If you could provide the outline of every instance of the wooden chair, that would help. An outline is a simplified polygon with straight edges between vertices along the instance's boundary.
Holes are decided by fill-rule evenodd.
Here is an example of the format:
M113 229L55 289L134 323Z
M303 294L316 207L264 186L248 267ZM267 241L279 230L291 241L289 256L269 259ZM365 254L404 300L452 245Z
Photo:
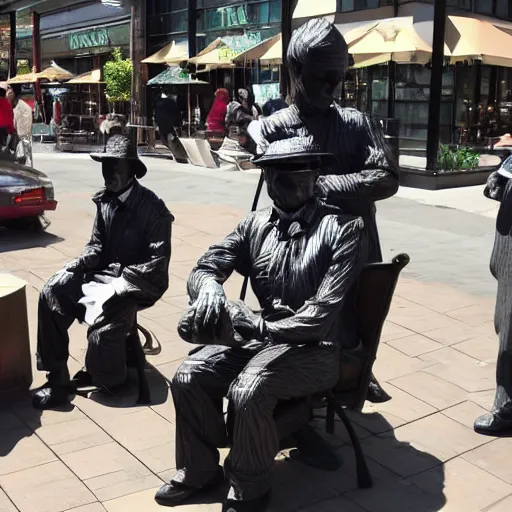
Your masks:
M304 397L303 399L286 401L278 405L274 415L281 440L297 431L297 426L306 424L313 418L321 418L326 420L326 432L334 434L335 414L339 417L347 430L355 453L358 484L359 488L368 488L372 486L372 478L367 466L360 442L349 418L344 409L348 408L360 411L364 404L380 340L381 332L390 307L396 285L401 271L409 262L409 255L400 253L389 263L379 263L368 265L363 271L359 282L358 305L358 328L363 351L362 364L357 367L357 386L348 391L338 392L334 389L313 397ZM326 407L326 416L317 416L312 413L312 409L316 409L320 407ZM349 369L341 363L340 383L343 384L345 374Z

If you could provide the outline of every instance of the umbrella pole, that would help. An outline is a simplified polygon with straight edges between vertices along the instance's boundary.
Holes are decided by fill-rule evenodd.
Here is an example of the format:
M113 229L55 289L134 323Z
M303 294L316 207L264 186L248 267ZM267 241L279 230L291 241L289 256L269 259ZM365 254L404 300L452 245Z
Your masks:
M260 176L255 194L253 202L251 209L251 213L252 212L256 211L261 193L264 181L264 174L261 170ZM244 301L246 297L248 286L249 278L245 276L240 295L240 301Z
M190 83L188 86L188 136L190 139L191 133L191 98Z

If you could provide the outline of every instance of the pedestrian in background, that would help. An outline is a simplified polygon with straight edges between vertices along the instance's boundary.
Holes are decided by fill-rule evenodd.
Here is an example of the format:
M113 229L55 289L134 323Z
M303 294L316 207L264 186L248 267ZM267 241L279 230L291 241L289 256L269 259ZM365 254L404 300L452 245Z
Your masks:
M6 150L11 137L15 130L14 123L14 115L12 106L7 97L7 93L8 85L4 82L0 84L0 148L4 151Z

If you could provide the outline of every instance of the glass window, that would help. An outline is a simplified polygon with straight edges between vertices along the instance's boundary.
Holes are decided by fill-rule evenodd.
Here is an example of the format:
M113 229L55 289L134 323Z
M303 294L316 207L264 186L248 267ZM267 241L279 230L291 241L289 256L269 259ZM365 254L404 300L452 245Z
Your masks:
M358 10L372 9L385 6L389 6L393 5L393 0L338 0L338 11L342 12L346 12Z
M465 10L472 10L472 1L470 0L447 0L447 6L454 7Z
M491 14L492 16L493 10L493 0L475 0L475 11L479 13L487 14Z
M503 18L508 19L511 17L512 13L510 7L510 1L508 0L497 0L496 5L496 16Z

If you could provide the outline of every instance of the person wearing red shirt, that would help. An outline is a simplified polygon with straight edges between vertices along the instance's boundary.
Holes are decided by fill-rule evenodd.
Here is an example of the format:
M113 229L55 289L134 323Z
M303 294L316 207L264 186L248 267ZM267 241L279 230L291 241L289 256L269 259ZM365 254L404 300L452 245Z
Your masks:
M12 106L6 96L7 91L4 88L0 87L0 139L1 147L4 147L6 145L8 136L14 133L15 129L14 124L14 115Z

